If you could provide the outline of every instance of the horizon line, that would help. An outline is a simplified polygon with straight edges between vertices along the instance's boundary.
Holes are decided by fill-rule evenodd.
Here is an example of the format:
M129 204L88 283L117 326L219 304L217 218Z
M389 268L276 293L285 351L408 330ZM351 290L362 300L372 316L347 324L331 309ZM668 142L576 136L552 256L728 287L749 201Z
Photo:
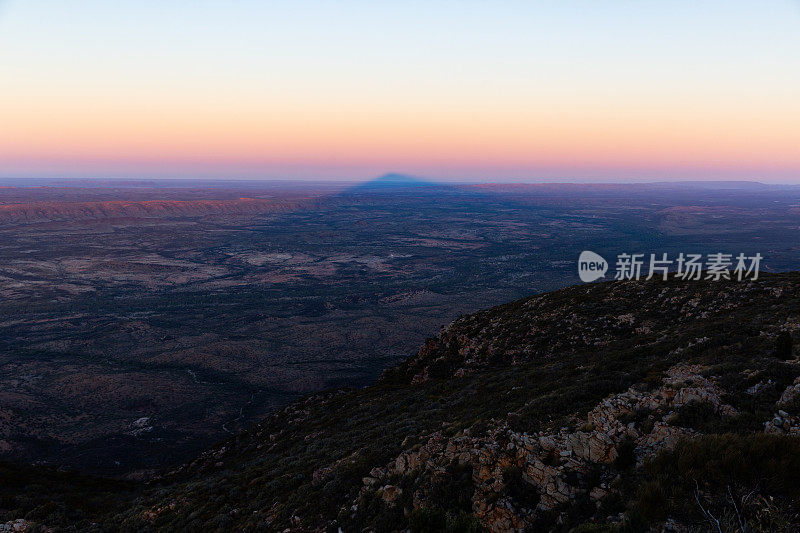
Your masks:
M758 179L692 179L670 178L616 181L603 179L589 180L578 178L538 179L518 179L510 178L476 179L440 178L393 172L390 172L368 178L335 178L296 177L290 178L268 177L231 177L149 176L145 177L123 176L87 176L83 177L65 176L0 176L0 183L5 181L22 182L130 182L140 183L149 182L247 183L364 184L390 177L431 184L452 185L626 185L703 184L743 184L769 186L800 186L800 178L796 181L762 181Z

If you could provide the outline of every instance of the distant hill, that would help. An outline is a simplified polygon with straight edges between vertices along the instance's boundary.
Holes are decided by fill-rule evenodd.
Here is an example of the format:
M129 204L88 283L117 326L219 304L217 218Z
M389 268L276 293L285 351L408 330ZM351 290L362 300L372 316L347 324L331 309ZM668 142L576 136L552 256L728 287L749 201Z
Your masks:
M531 297L459 318L402 365L386 371L378 382L364 389L328 391L296 402L250 430L229 439L149 486L101 481L41 470L0 466L0 500L0 522L24 517L45 527L64 526L97 530L328 531L704 531L798 531L800 522L800 371L796 345L800 331L800 273L764 276L756 282L613 282L583 285Z
M184 217L194 217L210 215L236 215L257 214L286 211L297 208L302 205L302 199L276 199L240 198L228 200L156 200L134 201L44 202L17 203L0 205L0 223L29 223L63 221L68 222L127 218L142 219Z
M774 191L784 189L793 189L797 190L800 186L792 185L765 184L753 181L664 181L660 182L622 183L588 183L566 182L520 183L488 183L466 184L462 187L495 192L516 193L541 193L548 194L571 193L626 194L658 191L662 190L673 192L701 191L705 193L716 191Z
M388 173L368 181L351 187L347 192L357 192L380 191L390 189L401 189L425 187L442 187L447 185L412 176L395 173Z
M777 185L761 183L756 181L683 181L661 182L654 182L650 184L653 187L674 189L672 188L687 188L717 190L765 190L788 187L792 187L787 185Z

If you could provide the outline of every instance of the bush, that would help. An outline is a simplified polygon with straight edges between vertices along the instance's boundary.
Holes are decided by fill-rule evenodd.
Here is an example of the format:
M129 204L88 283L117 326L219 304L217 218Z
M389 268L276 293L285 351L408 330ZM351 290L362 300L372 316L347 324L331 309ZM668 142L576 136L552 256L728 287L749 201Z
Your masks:
M621 441L617 447L617 457L614 462L615 467L621 470L626 470L632 468L636 463L635 447L636 447L634 439L626 438Z
M666 516L667 506L667 496L662 486L657 482L647 482L640 487L636 508L647 521L663 520Z
M447 513L440 509L426 509L416 509L411 513L410 520L410 528L413 533L477 533L484 530L473 516L463 512L455 515Z
M704 520L696 500L700 499L706 509L713 509L715 516L722 517L735 513L730 495L751 494L750 501L774 502L778 509L790 509L800 497L800 485L796 481L800 476L800 439L786 435L756 434L748 435L724 434L701 436L679 442L673 450L660 452L656 458L646 464L645 469L652 481L642 486L637 495L636 509L648 520L660 519L667 515L687 518L699 522ZM740 499L739 508L743 521L753 524L763 519L764 513L759 509L749 511L743 507Z
M505 485L505 492L515 501L523 507L530 509L535 509L539 502L540 496L535 487L528 483L523 479L522 470L517 467L507 467L503 473L503 481Z
M683 427L694 429L699 431L708 432L711 430L710 426L715 422L717 422L719 417L713 405L708 402L691 401L678 408L675 419L673 420L673 424Z
M792 358L793 346L793 340L790 333L786 331L782 331L778 336L776 340L774 353L776 358L783 360L788 360Z
M762 488L794 498L800 497L800 484L795 483L800 477L800 439L783 435L757 434L746 436L727 434L704 436L680 442L672 453L663 454L658 458L656 468L667 474L681 476L685 479L697 479L718 487L724 487L730 484L760 485Z
M446 474L434 482L427 494L427 502L442 508L454 511L470 511L472 507L472 499L474 491L474 486L472 478L472 467L469 463L461 465L455 460L446 468Z

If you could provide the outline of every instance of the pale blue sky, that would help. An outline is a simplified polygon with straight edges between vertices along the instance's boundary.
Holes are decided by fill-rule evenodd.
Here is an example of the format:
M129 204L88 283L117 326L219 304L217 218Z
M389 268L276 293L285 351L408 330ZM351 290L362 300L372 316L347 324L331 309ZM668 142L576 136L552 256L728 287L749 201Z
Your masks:
M800 3L794 0L606 1L343 1L0 0L0 120L9 125L0 131L0 170L17 175L162 175L228 174L238 177L360 177L386 169L449 177L576 178L758 178L776 181L798 180L800 155L790 152L800 139Z

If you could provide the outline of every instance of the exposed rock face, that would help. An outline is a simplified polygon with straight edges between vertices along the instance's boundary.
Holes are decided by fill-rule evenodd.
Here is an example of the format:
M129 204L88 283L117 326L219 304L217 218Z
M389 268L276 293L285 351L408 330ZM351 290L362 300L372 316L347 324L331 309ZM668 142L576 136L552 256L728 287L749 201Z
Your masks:
M771 433L800 435L800 417L790 415L783 410L777 412L772 420L768 421L765 425L765 433Z
M783 406L788 404L792 401L800 396L800 377L798 377L791 386L787 387L782 394L777 404L779 406Z
M793 384L785 389L775 406L775 412L773 418L765 423L765 432L770 433L800 435L800 413L796 412L790 413L784 409L793 409L792 403L800 396L800 377L798 377Z
M726 415L733 415L737 412L732 406L724 404L721 399L722 391L711 381L702 376L702 368L697 365L679 365L668 372L668 384L672 389L678 388L673 400L673 406L677 408L692 402L711 404L716 412Z
M625 392L607 397L588 413L584 426L576 431L565 427L554 433L527 434L511 430L506 423L498 421L482 435L463 435L445 438L442 432L436 432L418 449L405 451L383 468L375 468L365 480L361 495L373 491L383 491L383 501L396 501L396 487L387 484L389 480L405 476L421 479L433 477L451 464L470 465L474 484L473 513L492 532L523 531L531 526L539 513L557 509L585 495L598 503L613 493L611 471L607 466L620 459L621 446L626 440L632 443L633 459L640 464L660 450L673 447L681 438L694 434L691 429L676 426L671 423L677 409L692 402L707 403L722 416L734 415L736 410L722 401L723 392L713 380L702 375L706 369L698 365L679 364L669 369L659 388L646 392L633 387ZM505 496L504 474L510 466L522 469L524 481L539 498L538 504L532 509L521 508ZM424 506L425 497L415 498L415 507ZM635 420L635 415L645 413L641 420Z
M16 519L18 520L11 521L4 523L0 523L0 532L8 532L21 533L30 532L34 530L34 525L33 523L23 519ZM49 531L47 528L45 531Z
M382 488L382 498L385 503L389 504L393 504L402 494L402 489L396 486L392 485L387 485Z

